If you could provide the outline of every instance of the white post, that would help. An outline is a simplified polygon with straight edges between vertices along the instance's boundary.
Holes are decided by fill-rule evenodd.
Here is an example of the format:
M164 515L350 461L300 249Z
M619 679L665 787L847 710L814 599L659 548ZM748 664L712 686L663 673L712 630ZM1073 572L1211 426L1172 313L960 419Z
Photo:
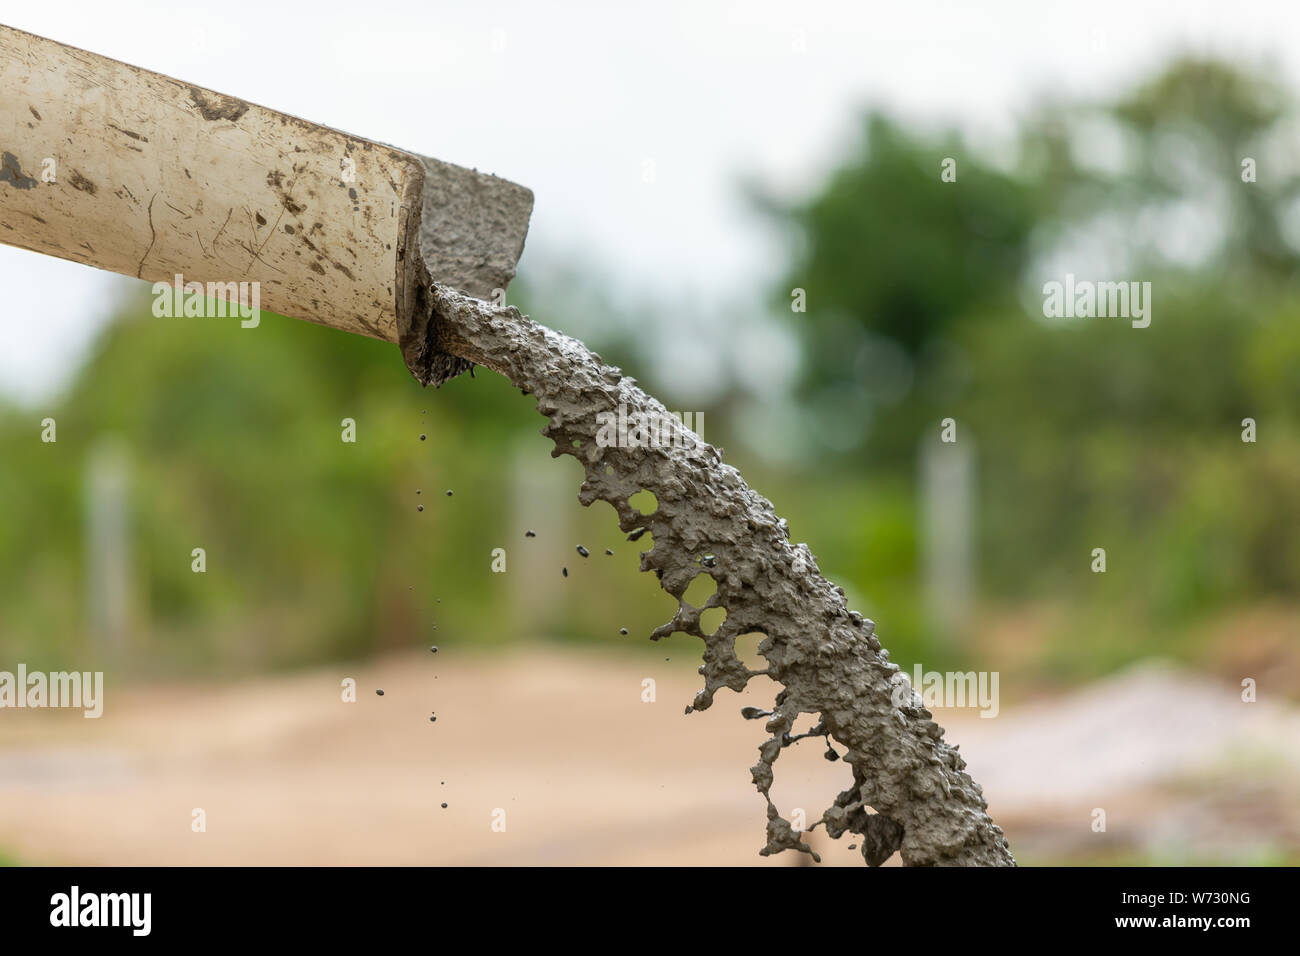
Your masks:
M921 441L919 460L922 534L923 591L927 615L931 625L943 640L960 639L967 630L973 595L973 547L974 451L972 437L962 424L954 428L955 441L943 441L939 434L928 433Z
M89 626L97 645L110 652L121 651L127 636L129 613L128 519L127 514L128 464L127 454L120 440L109 438L97 443L88 456L86 473L85 530Z

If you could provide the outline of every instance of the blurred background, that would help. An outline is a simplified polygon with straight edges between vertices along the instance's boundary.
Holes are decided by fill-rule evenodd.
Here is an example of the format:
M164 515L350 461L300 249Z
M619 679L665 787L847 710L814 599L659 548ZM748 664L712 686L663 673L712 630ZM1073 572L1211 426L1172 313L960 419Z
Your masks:
M563 18L520 4L368 4L362 23L343 24L233 1L217 14L146 2L128 19L104 8L13 14L8 24L531 186L538 202L511 304L584 341L676 411L704 412L704 434L788 522L906 670L998 672L999 712L935 707L1022 863L1293 863L1300 859L1300 320L1300 173L1294 7L1215 10L1210 4L809 4L669 4L628 12L578 4ZM684 717L699 680L695 639L645 640L673 611L604 506L580 507L578 463L552 459L533 402L487 371L426 393L408 376L395 347L271 315L252 331L232 320L152 318L148 285L0 246L0 579L0 669L105 671L105 713L0 710L0 860L22 863L796 863L758 858L765 817L748 772L764 733L736 712L772 703L770 681ZM1081 279L1152 282L1152 321L1043 318L1043 284L1069 272ZM808 741L782 758L773 798L815 819L849 778ZM852 862L847 843L813 835L828 863ZM940 446L941 421L951 418L959 442ZM346 677L357 680L357 703L339 701ZM40 441L44 418L57 420L57 443Z

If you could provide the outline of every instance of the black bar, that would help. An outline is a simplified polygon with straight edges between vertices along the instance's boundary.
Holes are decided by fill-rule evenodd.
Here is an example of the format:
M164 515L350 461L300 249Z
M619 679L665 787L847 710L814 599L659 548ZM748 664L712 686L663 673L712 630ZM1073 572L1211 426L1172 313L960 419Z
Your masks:
M6 944L32 940L79 943L271 941L353 944L412 938L433 945L468 945L462 934L496 947L506 938L562 947L575 932L608 949L639 940L677 946L715 941L720 949L769 947L774 937L792 932L810 950L849 937L868 947L888 937L945 947L967 941L997 946L1010 942L1071 943L1096 939L1186 943L1194 938L1229 946L1258 930L1284 932L1291 921L1282 914L1294 884L1294 870L1272 868L921 870L887 868L869 872L801 867L764 867L760 869L216 868L9 868L0 870L0 903ZM149 935L135 935L143 926L143 907L129 909L115 895L104 912L119 911L119 926L53 926L52 919L70 922L71 889L78 887L79 918L100 912L101 894L149 894Z

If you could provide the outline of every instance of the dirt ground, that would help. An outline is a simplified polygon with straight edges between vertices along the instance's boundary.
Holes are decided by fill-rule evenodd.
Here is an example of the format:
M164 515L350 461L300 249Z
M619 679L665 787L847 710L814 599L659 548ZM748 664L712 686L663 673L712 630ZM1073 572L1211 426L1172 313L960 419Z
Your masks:
M764 807L749 778L763 726L738 717L743 704L769 705L759 681L742 697L724 693L711 711L685 716L683 710L700 684L691 663L564 647L541 646L493 657L454 651L389 656L366 665L224 684L108 687L101 720L63 711L8 710L0 714L0 855L35 864L645 864L791 865L809 861L797 853L762 859ZM935 711L963 753L1023 863L1117 858L1177 862L1251 862L1296 854L1300 844L1300 715L1280 705L1241 703L1237 689L1149 664L1075 693L980 719L972 709ZM844 763L824 760L824 744L806 739L779 760L773 796L782 808L801 807L814 820L849 779ZM812 836L826 864L861 864L848 843ZM344 676L357 680L356 703L339 699ZM644 678L655 680L655 702L642 702ZM1107 811L1106 832L1092 829L1097 808ZM206 831L191 829L196 807L205 814Z

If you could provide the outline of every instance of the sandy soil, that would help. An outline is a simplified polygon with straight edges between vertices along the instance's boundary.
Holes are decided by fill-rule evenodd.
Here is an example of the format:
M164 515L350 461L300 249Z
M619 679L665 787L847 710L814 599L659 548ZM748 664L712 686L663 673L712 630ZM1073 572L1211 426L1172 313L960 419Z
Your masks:
M705 714L682 714L699 683L691 662L542 646L509 655L468 655L461 650L391 656L366 665L220 685L107 687L104 717L86 721L77 711L0 711L0 851L23 862L85 864L672 864L790 865L808 861L798 854L762 859L764 806L749 779L763 725L739 719L740 705L770 705L758 681L742 698L727 693ZM938 711L1022 859L1033 862L1138 853L1235 860L1300 847L1296 780L1300 777L1300 716L1267 703L1241 704L1236 689L1147 666L1057 701L1044 701L983 720L973 711ZM781 758L773 796L783 808L802 807L813 820L848 780L845 764L824 759L824 744L808 739ZM811 838L829 864L861 864L848 842ZM347 675L358 681L357 703L342 703L339 682ZM1107 833L1092 832L1093 809L1107 809ZM655 703L642 702L642 679L655 679ZM206 814L206 833L191 830L195 807Z

